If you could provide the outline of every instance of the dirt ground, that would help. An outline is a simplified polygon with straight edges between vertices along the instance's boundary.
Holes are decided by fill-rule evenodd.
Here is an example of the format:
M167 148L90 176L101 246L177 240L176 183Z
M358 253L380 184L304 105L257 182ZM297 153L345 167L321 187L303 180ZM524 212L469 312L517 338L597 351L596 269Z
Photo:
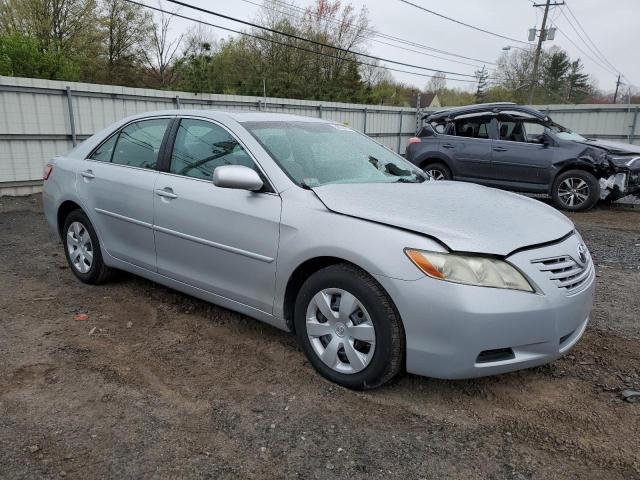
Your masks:
M594 318L582 340L570 354L548 366L505 375L466 381L442 381L407 375L376 391L353 392L324 381L306 361L293 336L239 315L126 274L104 287L83 286L67 268L61 247L48 236L38 197L0 198L0 478L354 478L625 479L640 478L640 404L621 401L622 389L640 389L640 210L604 209L572 215L594 256L599 280ZM76 312L87 312L89 321L73 321Z

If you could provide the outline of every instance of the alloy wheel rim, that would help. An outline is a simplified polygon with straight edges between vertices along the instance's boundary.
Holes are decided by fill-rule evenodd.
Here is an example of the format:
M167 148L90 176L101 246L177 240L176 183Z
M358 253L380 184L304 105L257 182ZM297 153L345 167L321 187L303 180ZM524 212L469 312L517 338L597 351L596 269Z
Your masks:
M69 257L71 263L76 270L81 273L87 273L91 268L93 260L94 251L89 233L85 226L81 223L76 221L70 224L67 233L66 240Z
M576 207L585 203L589 196L590 191L588 183L579 177L569 177L561 182L558 191L558 196L565 205L571 207Z
M440 181L445 180L445 176L443 172L441 170L437 169L430 169L425 171L430 176L429 180L432 181Z
M314 351L323 363L336 372L347 374L352 374L362 371L371 363L375 350L375 328L370 316L361 302L352 294L343 289L335 288L327 288L317 293L309 303L306 314L306 330L308 338Z

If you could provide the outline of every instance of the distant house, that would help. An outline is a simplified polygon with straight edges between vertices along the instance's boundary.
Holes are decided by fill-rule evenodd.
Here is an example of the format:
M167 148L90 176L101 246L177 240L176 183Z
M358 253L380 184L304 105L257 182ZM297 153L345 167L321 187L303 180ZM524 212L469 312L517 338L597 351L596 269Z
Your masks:
M442 106L439 98L436 93L426 93L422 92L420 95L420 108L424 108L433 107L438 108ZM411 101L410 105L413 107L417 105L417 93L413 93L411 96Z

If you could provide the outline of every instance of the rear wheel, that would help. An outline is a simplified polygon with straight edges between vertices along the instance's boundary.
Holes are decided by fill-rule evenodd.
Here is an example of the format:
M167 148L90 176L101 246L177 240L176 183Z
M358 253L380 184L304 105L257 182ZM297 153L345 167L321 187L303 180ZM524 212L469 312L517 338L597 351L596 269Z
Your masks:
M404 335L400 319L387 294L377 282L365 272L351 265L341 264L327 267L313 274L302 286L296 300L294 319L298 341L315 369L326 378L347 388L366 389L378 387L393 378L401 370L404 351Z
M440 162L431 162L423 166L423 171L429 175L431 181L452 180L452 175L450 170L447 166Z
M595 206L598 201L600 194L600 188L599 183L595 176L588 172L581 170L569 170L559 175L555 180L552 189L552 195L555 205L562 209L569 211L585 211Z
M112 275L112 270L104 264L97 235L91 223L85 213L82 210L78 209L71 212L65 220L62 231L65 250L65 255L71 269L78 279L85 283L92 284L97 284L105 282Z

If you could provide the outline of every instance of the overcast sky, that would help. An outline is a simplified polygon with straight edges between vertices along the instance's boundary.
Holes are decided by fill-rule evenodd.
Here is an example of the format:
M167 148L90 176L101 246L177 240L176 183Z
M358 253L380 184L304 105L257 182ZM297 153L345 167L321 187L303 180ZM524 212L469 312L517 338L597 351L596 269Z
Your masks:
M469 57L495 62L506 45L527 46L486 34L438 17L396 0L350 0L356 9L366 6L372 26L379 32ZM638 21L640 17L640 0L569 0L569 6L590 37L611 64L623 73L634 86L640 85L640 63L637 51L640 37ZM446 2L430 0L410 0L414 3L459 20L505 36L526 41L529 28L540 27L544 8L534 8L531 0L459 0ZM549 20L560 29L553 41L544 42L544 46L558 45L568 51L572 58L580 57L585 65L585 72L592 75L601 89L612 92L615 87L616 75L604 69L573 45L567 36L592 58L599 59L580 39L560 11L563 7L566 15L571 18L565 6L550 9ZM472 74L476 68L373 42L368 45L369 54L431 68ZM188 3L246 20L255 20L261 8L243 0L182 0ZM179 13L237 29L245 29L239 24L181 7ZM422 87L429 79L409 74L392 72L396 79ZM188 20L177 19L173 24L173 35L194 27ZM314 0L296 0L296 4L302 8L312 4ZM211 28L217 38L227 37L228 33ZM465 86L465 83L449 81L448 86ZM163 8L175 10L173 5L163 1ZM448 57L459 61L474 63L463 59ZM262 0L250 0L260 4ZM150 4L157 4L149 0L145 0Z

